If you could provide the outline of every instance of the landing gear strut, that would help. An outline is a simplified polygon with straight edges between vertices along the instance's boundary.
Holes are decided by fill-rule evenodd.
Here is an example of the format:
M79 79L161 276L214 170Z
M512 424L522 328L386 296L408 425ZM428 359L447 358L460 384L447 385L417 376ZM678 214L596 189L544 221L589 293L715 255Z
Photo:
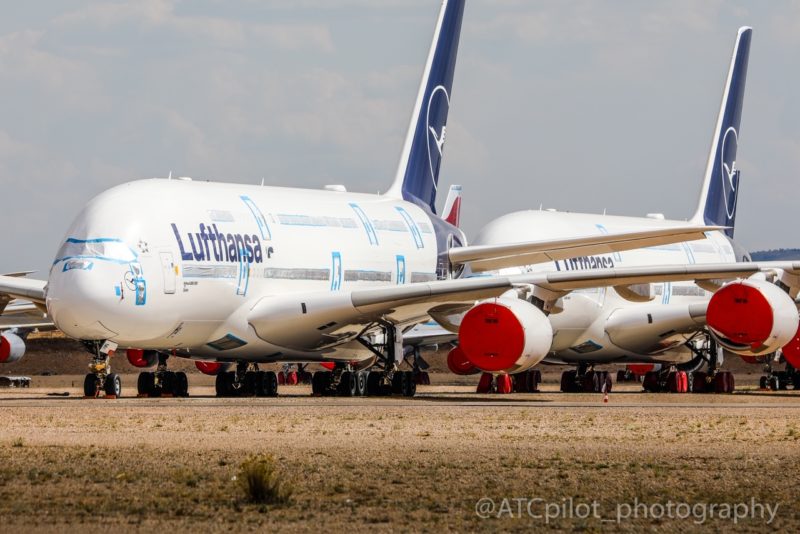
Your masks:
M278 379L276 373L272 371L260 371L256 363L238 362L236 371L221 372L217 374L215 384L217 397L239 397L243 396L254 397L274 397L278 395Z
M711 336L706 335L695 343L690 342L685 345L694 352L695 356L689 363L664 368L658 371L651 371L645 374L643 381L643 388L645 392L702 393L733 393L735 386L735 380L732 372L718 370L722 360L722 354L720 348ZM698 371L704 363L708 366L706 371Z
M84 394L85 398L95 398L104 397L110 399L115 399L121 396L121 380L119 375L111 372L111 357L114 353L117 347L116 343L110 341L106 341L101 344L99 341L84 342L86 346L93 354L92 360L89 364L90 373L85 376L84 383Z
M158 364L155 372L141 372L138 377L137 384L137 388L139 396L144 397L160 397L165 396L184 397L188 397L188 378L186 373L169 371L167 367L167 362L169 358L168 354L159 352L158 357Z

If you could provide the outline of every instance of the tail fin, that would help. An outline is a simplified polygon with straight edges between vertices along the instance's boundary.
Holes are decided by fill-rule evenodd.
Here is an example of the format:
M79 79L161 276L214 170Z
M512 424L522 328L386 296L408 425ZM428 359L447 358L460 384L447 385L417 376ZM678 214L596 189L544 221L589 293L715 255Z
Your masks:
M387 194L426 206L434 213L439 171L446 132L446 125L465 0L444 0L442 6L403 148L395 179Z
M740 173L736 166L736 158L741 114L746 78L752 30L750 27L741 27L738 32L719 114L717 121L706 170L699 205L691 222L701 224L727 226L726 235L733 238Z
M461 202L462 192L462 185L451 185L445 203L442 214L442 218L447 222L456 227L460 227Z

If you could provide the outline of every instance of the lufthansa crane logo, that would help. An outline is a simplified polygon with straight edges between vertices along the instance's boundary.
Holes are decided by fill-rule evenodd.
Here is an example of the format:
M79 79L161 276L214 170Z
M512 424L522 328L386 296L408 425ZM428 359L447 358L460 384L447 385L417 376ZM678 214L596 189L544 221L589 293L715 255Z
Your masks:
M735 214L737 199L736 190L738 186L738 170L736 167L736 156L738 144L738 135L734 127L729 127L723 137L721 149L721 175L723 195L727 217L732 220Z
M445 123L450 103L449 94L444 86L438 84L431 92L428 102L426 116L426 120L428 139L427 145L429 160L430 176L435 190L437 190L436 175L439 160L441 159L446 136L446 128ZM435 99L440 92L444 101L438 104L445 107L439 107L434 110L434 118L435 123L431 125L431 110ZM441 122L439 131L436 130L437 122ZM435 152L431 151L433 146Z

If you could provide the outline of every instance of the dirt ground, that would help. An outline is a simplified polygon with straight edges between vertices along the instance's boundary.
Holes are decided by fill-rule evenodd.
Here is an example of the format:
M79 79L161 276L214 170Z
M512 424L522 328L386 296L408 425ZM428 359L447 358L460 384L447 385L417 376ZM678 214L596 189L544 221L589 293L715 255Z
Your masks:
M194 380L189 399L157 399L79 400L82 376L36 376L31 390L0 390L0 531L122 530L223 531L273 530L428 531L556 530L637 531L648 527L658 531L799 531L800 519L796 489L800 446L800 392L763 393L751 389L732 395L654 395L639 393L637 385L618 385L606 405L598 395L560 394L548 383L543 394L474 395L470 386L435 385L421 388L417 398L312 398L307 387L284 388L277 399L215 399L210 381ZM282 479L294 489L289 503L275 506L248 504L237 482L240 464L252 453L270 453L278 459ZM734 519L719 516L723 506L737 503L777 506L774 517L753 507L756 517ZM134 385L135 375L125 375L124 383ZM47 397L48 393L68 393L69 397ZM711 515L704 511L712 504L718 507Z

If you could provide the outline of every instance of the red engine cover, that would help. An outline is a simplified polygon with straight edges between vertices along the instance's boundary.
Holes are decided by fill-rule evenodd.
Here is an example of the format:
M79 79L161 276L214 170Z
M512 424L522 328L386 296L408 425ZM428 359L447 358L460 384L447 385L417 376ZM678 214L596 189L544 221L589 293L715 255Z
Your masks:
M793 368L800 369L800 326L795 335L789 343L782 348L782 352L785 359Z
M199 360L194 362L198 370L204 374L213 376L218 374L223 367L223 363L218 362L200 361Z
M131 365L137 368L145 368L150 367L156 363L156 355L151 351L147 352L141 349L132 349L128 348L126 352L127 358Z
M758 288L738 283L732 283L721 288L712 296L707 309L707 320L708 326L726 338L739 345L748 345L755 348L761 345L769 337L773 327L773 313L771 305Z
M448 367L451 372L457 375L469 375L476 374L480 372L467 358L462 349L458 346L456 346L448 353L447 362Z
M459 337L460 347L474 366L484 371L493 372L506 370L513 366L524 350L525 336L523 327L512 311L507 307L489 302L477 305L464 316L459 329Z
M654 364L628 364L626 367L628 371L634 374L639 375L643 375L653 370L654 368Z

